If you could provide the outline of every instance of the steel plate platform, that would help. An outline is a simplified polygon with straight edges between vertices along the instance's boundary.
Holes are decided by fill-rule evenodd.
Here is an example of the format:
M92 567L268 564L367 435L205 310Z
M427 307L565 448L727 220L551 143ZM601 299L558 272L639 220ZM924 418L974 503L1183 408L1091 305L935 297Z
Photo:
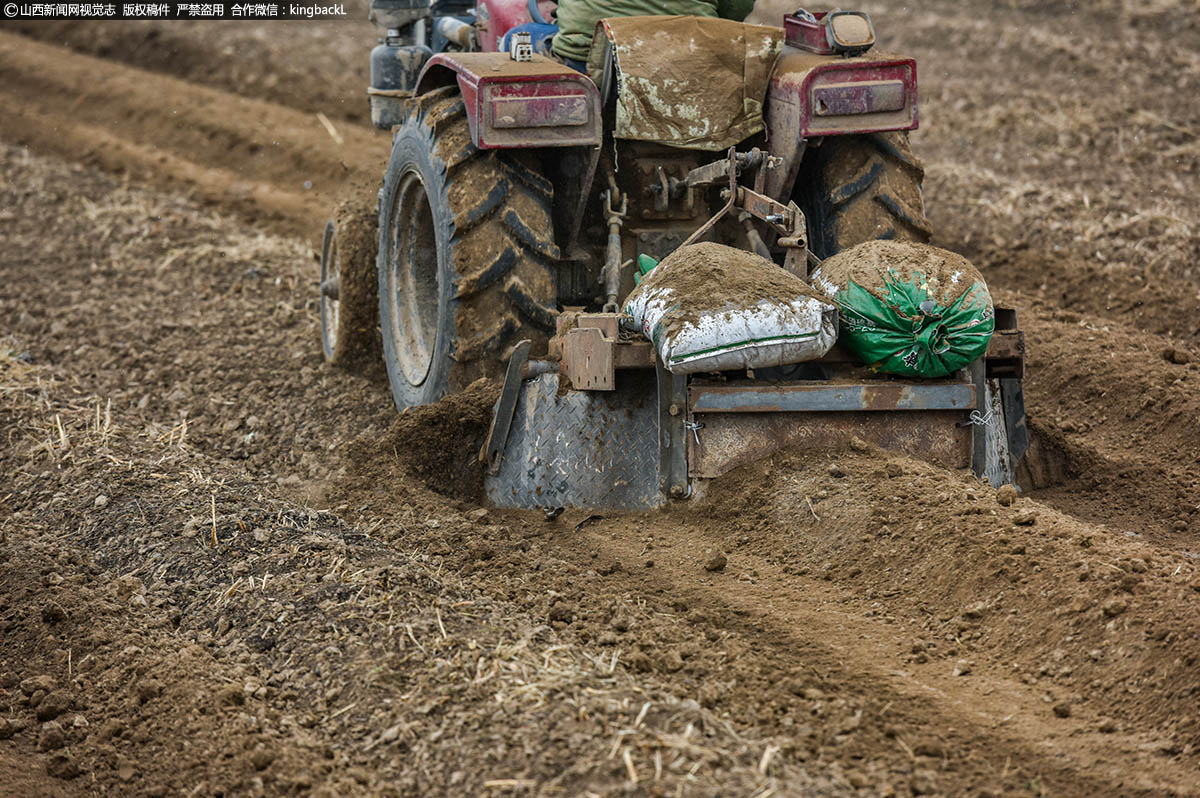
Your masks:
M489 501L500 508L582 508L596 510L644 510L662 506L667 498L660 487L657 384L653 370L618 372L616 391L560 391L558 374L545 374L528 381L522 386L498 474L485 476L485 491Z

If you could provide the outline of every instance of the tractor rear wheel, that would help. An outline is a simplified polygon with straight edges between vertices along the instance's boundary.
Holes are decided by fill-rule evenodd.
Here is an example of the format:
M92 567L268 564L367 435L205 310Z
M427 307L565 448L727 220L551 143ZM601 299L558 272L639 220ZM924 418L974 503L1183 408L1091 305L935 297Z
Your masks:
M418 98L407 120L397 129L379 203L378 290L384 357L395 403L400 408L433 402L481 377L501 377L511 345L524 338L533 339L535 352L543 351L557 314L555 270L559 252L553 241L551 216L552 186L522 155L480 150L473 145L461 97L448 88Z
M926 242L932 233L924 210L921 186L925 170L910 148L907 131L846 136L830 136L805 155L797 181L794 197L807 218L810 248L819 258L826 258L856 244L875 239L891 239Z

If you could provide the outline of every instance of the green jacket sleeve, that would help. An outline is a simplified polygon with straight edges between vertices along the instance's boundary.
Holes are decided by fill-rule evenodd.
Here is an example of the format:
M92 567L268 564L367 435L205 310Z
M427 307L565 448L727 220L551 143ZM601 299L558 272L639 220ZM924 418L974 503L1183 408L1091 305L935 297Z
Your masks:
M717 0L717 13L718 17L741 22L748 16L753 9L755 4L755 0Z

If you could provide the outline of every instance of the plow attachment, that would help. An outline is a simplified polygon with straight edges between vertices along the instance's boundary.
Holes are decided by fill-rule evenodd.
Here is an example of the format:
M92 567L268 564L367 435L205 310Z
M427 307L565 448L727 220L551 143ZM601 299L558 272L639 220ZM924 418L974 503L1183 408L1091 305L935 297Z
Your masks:
M613 511L650 509L702 492L705 482L785 447L823 448L842 445L853 437L950 468L969 468L995 486L1011 482L1027 444L1021 385L1024 345L1014 312L997 308L997 331L986 355L945 380L902 380L866 376L838 346L821 360L806 365L805 376L821 379L756 379L745 373L728 378L674 375L661 366L648 342L622 340L615 314L564 314L551 347L560 357L557 363L538 361L511 364L484 457L489 465L484 483L488 500L497 507L550 509L560 507Z

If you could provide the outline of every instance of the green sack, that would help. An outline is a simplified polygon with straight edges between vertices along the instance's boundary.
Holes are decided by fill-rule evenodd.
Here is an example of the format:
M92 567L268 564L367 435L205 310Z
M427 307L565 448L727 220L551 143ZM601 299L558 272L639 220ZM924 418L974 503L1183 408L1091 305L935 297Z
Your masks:
M635 286L640 285L642 278L658 265L658 261L651 257L645 254L639 254L637 261L637 269L634 274L634 278Z
M994 310L989 291L980 273L960 255L926 245L891 241L872 241L850 248L824 261L813 275L813 284L827 293L840 310L840 341L865 364L880 372L902 376L932 378L946 377L985 354L994 328Z

